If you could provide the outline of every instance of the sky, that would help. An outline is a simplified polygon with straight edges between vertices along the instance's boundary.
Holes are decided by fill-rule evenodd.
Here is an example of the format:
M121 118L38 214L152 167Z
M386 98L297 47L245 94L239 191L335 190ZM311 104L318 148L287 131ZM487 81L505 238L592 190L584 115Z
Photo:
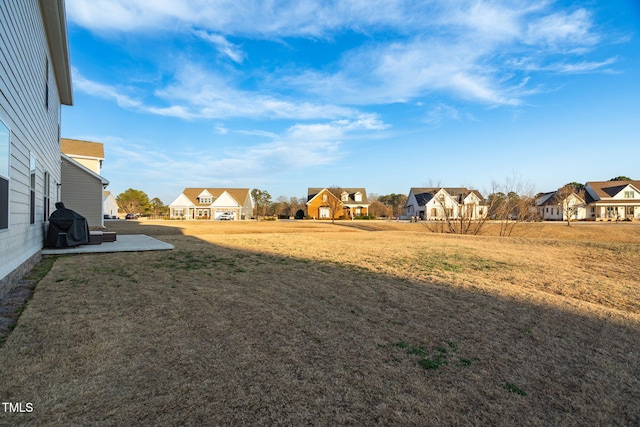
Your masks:
M272 196L305 197L308 187L365 187L370 194L408 193L412 186L466 186L488 194L495 184L517 181L534 192L554 190L569 182L599 181L622 175L640 180L640 3L635 0L590 1L502 0L360 0L302 1L259 0L66 0L74 105L62 109L62 137L104 143L105 153L102 175L111 182L108 189L116 195L132 187L170 204L187 187L238 187L267 190Z

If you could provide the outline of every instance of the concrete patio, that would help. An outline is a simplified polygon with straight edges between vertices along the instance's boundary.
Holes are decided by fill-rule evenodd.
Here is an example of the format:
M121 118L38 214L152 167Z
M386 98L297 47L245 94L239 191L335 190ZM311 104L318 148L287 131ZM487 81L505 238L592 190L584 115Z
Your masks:
M43 255L54 255L84 253L99 253L122 252L150 251L167 250L174 249L174 246L143 234L137 235L118 235L116 241L93 245L82 245L74 247L64 248L45 248L41 251Z

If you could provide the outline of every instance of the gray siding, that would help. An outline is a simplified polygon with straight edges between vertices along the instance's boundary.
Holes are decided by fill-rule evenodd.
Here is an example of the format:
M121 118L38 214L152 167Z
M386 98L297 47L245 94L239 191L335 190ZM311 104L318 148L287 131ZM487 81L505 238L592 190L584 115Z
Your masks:
M44 172L50 173L51 206L56 200L56 184L60 182L59 116L60 100L53 70L39 2L35 0L3 0L0 4L0 118L10 131L9 229L0 230L0 280L40 251L43 243L44 223ZM36 166L35 224L30 224L30 191L29 160L31 155L36 156ZM47 77L49 82L48 109L45 104Z
M62 176L61 199L66 208L73 210L86 218L90 227L97 227L102 226L103 221L102 210L102 196L103 192L102 181L89 173L77 165L66 160L62 164Z

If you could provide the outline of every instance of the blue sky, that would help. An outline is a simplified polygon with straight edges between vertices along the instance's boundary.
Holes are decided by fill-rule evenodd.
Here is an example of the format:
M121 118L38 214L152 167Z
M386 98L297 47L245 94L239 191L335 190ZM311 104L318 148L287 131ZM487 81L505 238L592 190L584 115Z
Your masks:
M495 0L407 1L379 0L327 1L280 1L66 0L69 40L74 90L74 106L62 108L62 136L105 143L105 160L102 171L115 195L132 186L169 205L185 187L244 187L265 189L273 196L304 196L308 187L366 187L370 194L408 193L410 187L432 185L474 187L487 194L493 182L504 183L509 177L529 185L533 191L551 191L566 183L605 180L622 174L640 180L640 5L636 0L588 1Z

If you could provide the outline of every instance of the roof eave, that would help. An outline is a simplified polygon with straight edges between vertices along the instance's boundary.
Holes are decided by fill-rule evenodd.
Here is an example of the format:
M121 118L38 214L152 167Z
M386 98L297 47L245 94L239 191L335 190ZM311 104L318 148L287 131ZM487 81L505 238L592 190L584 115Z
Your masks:
M50 52L52 64L58 89L61 104L73 106L73 99L71 78L69 54L64 0L40 0L39 2L42 14Z

